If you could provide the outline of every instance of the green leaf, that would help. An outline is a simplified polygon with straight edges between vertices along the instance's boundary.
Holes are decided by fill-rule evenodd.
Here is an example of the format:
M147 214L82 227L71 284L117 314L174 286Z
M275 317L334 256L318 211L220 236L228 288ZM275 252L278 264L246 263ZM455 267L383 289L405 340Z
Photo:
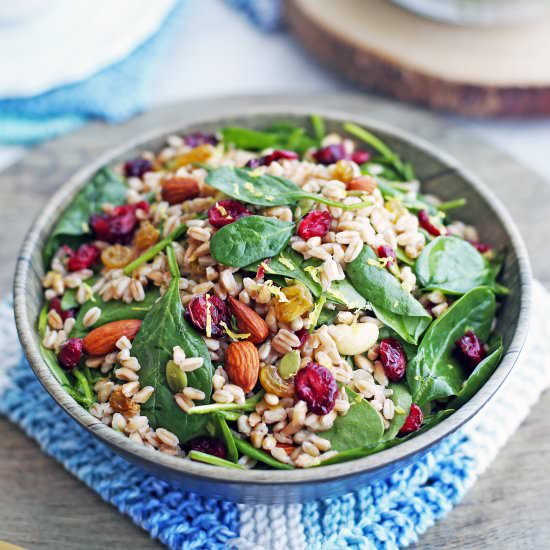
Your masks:
M242 267L275 255L283 249L294 232L294 224L267 217L254 215L245 217L223 227L214 234L210 244L210 251L212 255L218 262L227 266Z
M383 439L387 441L395 438L404 424L409 413L412 402L412 397L405 384L401 383L391 383L388 388L394 391L393 392L391 399L395 407L395 411L393 419L390 421L390 425L383 435Z
M449 408L457 409L467 401L483 386L493 373L500 362L503 352L502 338L498 337L492 347L492 351L479 363L469 376L455 398L448 404Z
M363 309L366 307L367 303L366 299L355 289L348 279L344 279L337 281L333 281L327 293L327 300L336 304L344 306L348 309L357 310Z
M350 389L345 387L351 405L349 410L346 415L337 417L331 429L323 432L322 437L331 441L331 449L339 451L345 451L359 446L376 444L380 441L384 432L384 426L382 416L376 411L372 405Z
M282 469L287 470L294 469L292 465L282 463L277 460L262 450L256 448L250 443L248 441L235 436L234 440L238 450L242 453L275 469Z
M118 300L110 300L106 302L98 295L84 303L78 313L74 327L71 333L71 337L81 337L86 334L90 330L111 322L130 319L144 319L147 314L151 309L160 295L158 288L154 287L145 293L145 299L141 302L134 302L128 303ZM92 325L88 327L84 327L83 322L84 317L89 310L96 306L101 309L101 313L97 321Z
M173 347L177 345L181 346L187 357L201 357L205 360L203 366L187 374L189 386L203 391L207 397L200 403L205 404L209 402L212 388L211 381L213 370L208 350L202 338L192 327L183 316L184 312L179 293L178 278L173 278L166 293L151 309L145 317L132 346L132 355L137 358L141 366L139 377L141 386L153 386L156 390L146 403L142 405L142 413L148 417L150 424L153 428L163 427L175 433L182 443L205 433L206 416L196 415L188 415L179 408L167 383L165 375L165 367L168 361L172 359Z
M365 245L358 257L347 265L346 274L354 288L367 300L371 303L376 316L385 324L389 326L399 334L405 341L416 344L430 323L432 318L424 308L410 293L405 290L397 279L377 262L377 257L370 247Z
M279 143L279 136L274 133L258 131L242 127L226 127L221 130L224 142L233 144L237 148L248 150L256 150L260 151L267 148L274 147Z
M416 261L414 267L418 283L422 287L427 290L439 290L447 294L460 295L480 286L492 286L494 282L493 274L485 258L468 242L457 237L449 236L437 237L427 244Z
M115 205L125 203L127 187L123 179L108 168L102 168L92 179L76 196L61 216L50 235L43 252L44 265L49 265L52 257L59 247L70 239L73 243L75 237L80 238L90 234L89 221L90 215L102 212L102 204L107 203Z
M318 115L311 115L311 122L313 129L314 135L319 144L326 135L326 127L323 119Z
M459 392L465 379L464 371L453 356L453 352L456 340L465 334L469 330L473 330L482 341L486 341L489 335L492 322L495 316L496 305L494 293L488 287L482 287L471 290L455 302L442 316L435 320L425 334L420 345L416 357L407 366L407 382L413 393L413 401L421 406L430 401L446 398Z
M301 199L308 198L327 205L342 208L346 210L362 208L371 202L346 205L330 200L323 196L307 192L290 180L268 174L259 174L253 171L240 168L221 167L211 171L206 178L206 182L226 195L237 200L250 204L267 207L282 205L288 206L296 204Z

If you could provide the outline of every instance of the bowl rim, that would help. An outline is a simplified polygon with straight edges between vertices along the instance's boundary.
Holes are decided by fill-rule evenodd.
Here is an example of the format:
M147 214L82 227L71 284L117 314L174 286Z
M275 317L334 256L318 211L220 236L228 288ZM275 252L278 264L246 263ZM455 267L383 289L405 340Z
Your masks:
M135 457L140 463L151 463L151 468L163 468L169 471L172 478L188 477L207 482L246 485L292 485L322 483L388 468L402 460L423 452L451 434L480 412L508 376L516 361L526 339L531 307L531 270L525 246L516 225L504 207L491 191L473 174L466 169L455 159L424 140L391 125L366 116L328 108L320 108L314 105L310 108L289 104L269 103L228 110L219 108L207 116L185 115L176 123L146 131L105 152L73 174L50 198L26 234L17 262L13 288L15 320L19 338L30 365L42 385L67 414L98 438L123 455ZM517 327L509 347L496 370L480 390L457 411L429 430L396 446L365 457L337 464L307 469L281 470L243 470L223 468L167 455L134 442L107 426L78 404L59 384L41 357L34 323L27 314L27 295L25 282L33 268L31 259L42 229L53 218L57 218L73 199L76 192L83 187L97 170L133 148L149 141L180 132L188 127L238 118L297 116L309 116L313 113L336 123L355 122L375 132L379 131L405 142L447 166L468 182L487 202L503 225L510 239L510 245L517 257L519 274L520 300Z

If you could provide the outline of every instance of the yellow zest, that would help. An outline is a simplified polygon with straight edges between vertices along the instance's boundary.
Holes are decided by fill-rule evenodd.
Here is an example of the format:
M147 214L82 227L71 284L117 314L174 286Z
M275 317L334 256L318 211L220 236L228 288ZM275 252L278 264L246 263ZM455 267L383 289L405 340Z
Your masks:
M220 213L223 217L229 216L227 211L223 206L218 203L216 203L215 207Z
M212 334L212 320L210 299L210 295L206 293L205 301L206 299L206 336L211 338Z
M274 296L277 297L279 302L286 302L290 301L288 299L283 292L282 292L280 287L275 286L272 280L267 280L263 285L263 287L267 288L270 293Z
M247 182L244 184L244 188L250 192L254 192L254 187L251 182Z
M239 188L237 183L233 184L233 191L235 195L239 196L240 194Z
M286 267L291 270L295 270L295 266L291 260L281 255L279 259L279 262Z
M320 273L322 269L322 266L318 266L316 267L312 266L308 266L304 268L304 271L308 272L313 280L316 282L320 283Z
M270 195L267 195L265 196L266 200L271 201L275 200L274 199L274 196Z
M405 414L405 410L403 408L399 407L395 407L395 413L400 414Z
M223 320L220 324L225 330L225 331L230 338L236 341L237 340L245 340L250 337L250 333L238 333L230 329L227 324Z

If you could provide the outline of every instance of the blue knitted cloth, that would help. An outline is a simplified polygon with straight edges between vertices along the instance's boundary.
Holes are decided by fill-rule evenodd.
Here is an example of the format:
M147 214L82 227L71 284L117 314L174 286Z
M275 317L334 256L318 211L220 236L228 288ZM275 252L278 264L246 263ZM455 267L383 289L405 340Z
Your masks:
M76 129L91 119L99 119L111 122L118 122L126 119L143 110L148 102L151 85L162 58L182 21L184 0L178 0L177 4L169 14L158 32L134 50L127 58L106 68L83 81L59 87L33 97L4 99L0 100L0 143L9 144L30 144L53 138L59 135Z
M520 360L495 399L475 419L459 432L445 440L426 456L383 481L359 488L353 493L340 497L287 506L242 505L198 496L157 478L128 463L86 432L60 409L42 387L21 355L10 308L6 303L0 304L0 344L4 352L0 370L0 411L40 444L44 452L63 464L65 468L154 537L173 549L213 549L238 548L242 550L261 548L268 550L397 549L411 544L459 501L525 417L544 389L550 385L550 360L541 366L540 357L549 357L549 322L546 314L550 299L541 286L535 286L535 309L528 342Z

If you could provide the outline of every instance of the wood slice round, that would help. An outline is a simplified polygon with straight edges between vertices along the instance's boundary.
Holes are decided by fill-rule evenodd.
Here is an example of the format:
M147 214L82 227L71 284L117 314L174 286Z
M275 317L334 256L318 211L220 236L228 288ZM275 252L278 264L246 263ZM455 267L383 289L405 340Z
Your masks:
M292 33L318 59L362 86L403 100L424 105L434 109L475 116L550 115L550 15L529 23L486 28L456 26L426 19L404 10L386 0L286 0L285 16Z

